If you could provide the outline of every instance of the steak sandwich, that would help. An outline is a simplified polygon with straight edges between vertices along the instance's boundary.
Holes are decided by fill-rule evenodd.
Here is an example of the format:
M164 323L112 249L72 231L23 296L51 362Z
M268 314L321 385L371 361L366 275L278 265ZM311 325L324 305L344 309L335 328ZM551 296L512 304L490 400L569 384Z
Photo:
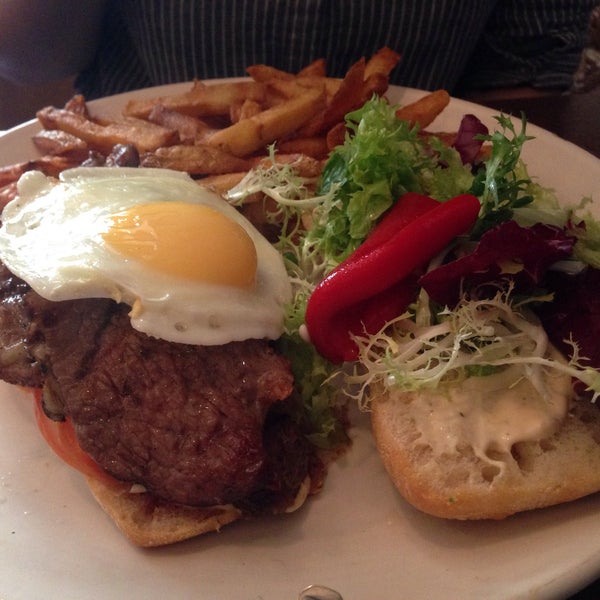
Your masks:
M162 195L160 181L166 177L168 189L178 189L177 199L189 193L192 205L201 188L185 176L176 174L107 169L77 170L65 174L61 181L21 182L21 194L3 214L3 258L12 264L0 266L0 378L10 383L39 390L38 421L58 452L85 473L94 497L133 543L142 546L164 545L210 531L240 518L295 510L320 487L325 468L314 446L307 441L308 428L299 403L289 361L276 350L272 330L266 326L267 335L207 343L173 341L143 330L154 317L163 331L170 329L168 308L150 313L144 305L154 301L139 282L132 301L128 296L133 288L117 275L110 276L124 301L117 302L114 295L81 291L99 281L97 268L89 277L82 270L32 274L11 253L32 230L19 229L25 205L50 194L53 202L75 192L80 206L92 197L91 187L100 182L109 196L112 184L138 195L148 188ZM187 305L176 306L175 336L189 336L192 329L203 329L201 305L211 303L210 293L229 284L202 283L207 295L186 317ZM225 309L210 312L208 334L219 336L220 320L235 319L237 290ZM277 255L274 265L259 265L251 291L275 279L260 271L274 271L281 277ZM276 282L267 293L277 298L268 311L281 313ZM46 249L54 261L67 263L50 241ZM38 231L61 218L45 215ZM178 303L175 288L169 288L168 301ZM243 223L258 247L260 242L249 224ZM77 442L64 445L70 428ZM131 326L134 313L143 324ZM131 280L144 278L137 270ZM72 457L84 453L85 460ZM86 262L80 253L77 263Z

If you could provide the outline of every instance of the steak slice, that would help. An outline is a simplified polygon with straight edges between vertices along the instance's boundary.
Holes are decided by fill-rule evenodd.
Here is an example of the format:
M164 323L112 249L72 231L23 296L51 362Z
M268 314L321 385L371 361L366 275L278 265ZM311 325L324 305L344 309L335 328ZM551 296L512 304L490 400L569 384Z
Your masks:
M196 346L166 342L132 329L128 316L129 307L104 299L51 302L42 298L4 269L0 317L7 326L2 335L4 356L14 344L23 348L11 368L0 366L0 376L9 382L38 387L43 383L53 396L53 406L72 421L80 446L106 471L120 480L141 484L159 500L195 506L234 503L253 498L253 510L260 511L255 499L265 497L272 506L278 503L277 495L292 499L304 479L316 468L315 452L285 406L294 386L288 360L277 354L267 340L249 340L218 346ZM286 456L269 457L269 448Z
M73 424L81 447L109 473L121 480L141 483L158 497L186 505L211 505L238 501L262 486L266 454L262 440L265 415L272 404L287 397L292 392L293 380L286 360L275 354L266 341L250 340L219 346L195 346L165 342L134 330L129 324L128 307L104 300L79 300L70 302L48 303L43 311L39 305L34 312L43 316L39 326L44 337L47 354L45 362L51 387Z
M0 379L16 385L31 387L41 387L43 380L43 375L40 363L36 358L36 341L37 337L35 325L25 301L27 294L32 293L28 285L13 275L0 261Z

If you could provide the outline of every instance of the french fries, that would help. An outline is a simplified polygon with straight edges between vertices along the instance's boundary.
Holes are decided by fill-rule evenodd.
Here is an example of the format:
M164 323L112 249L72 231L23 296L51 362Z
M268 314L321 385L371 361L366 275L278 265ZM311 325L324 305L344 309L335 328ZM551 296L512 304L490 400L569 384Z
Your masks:
M325 108L325 94L323 89L313 88L294 98L245 119L240 120L236 123L215 133L208 141L209 144L238 156L246 156L259 150L278 139L288 136L300 125L306 122Z
M390 73L400 60L400 55L389 48L383 48L368 59L362 58L349 68L343 78L327 76L325 60L317 59L295 74L261 64L248 66L248 79L217 82L193 81L187 91L169 96L128 101L120 114L114 115L94 111L81 95L74 96L63 108L45 107L36 114L43 128L33 140L43 158L4 169L0 172L0 186L3 201L14 191L13 184L25 170L38 168L49 174L83 163L120 164L118 157L124 154L141 165L185 171L202 183L222 193L240 181L246 173L269 155L268 145L275 143L277 161L291 161L317 175L330 150L343 142L346 135L345 114L359 108L374 95L384 95L388 88ZM449 95L443 90L439 90L397 110L397 116L424 130L449 103Z

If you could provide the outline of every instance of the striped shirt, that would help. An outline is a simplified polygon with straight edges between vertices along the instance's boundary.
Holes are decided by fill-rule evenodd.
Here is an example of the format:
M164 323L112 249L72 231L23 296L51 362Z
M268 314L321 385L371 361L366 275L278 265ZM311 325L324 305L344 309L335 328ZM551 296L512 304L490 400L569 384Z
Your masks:
M595 0L205 0L109 0L100 44L94 59L77 80L77 88L89 99L139 88L190 80L245 75L245 67L250 64L263 63L291 72L297 71L317 58L326 57L328 75L342 77L350 65L363 56L368 57L381 47L388 46L402 54L402 60L391 76L392 83L424 89L474 87L523 84L568 86L584 45L587 19Z

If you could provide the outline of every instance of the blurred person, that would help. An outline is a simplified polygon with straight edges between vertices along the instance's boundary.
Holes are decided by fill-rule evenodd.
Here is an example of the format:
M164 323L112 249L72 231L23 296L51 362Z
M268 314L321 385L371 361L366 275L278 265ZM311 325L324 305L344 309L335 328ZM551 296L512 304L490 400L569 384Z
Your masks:
M574 76L572 90L576 92L585 92L600 88L600 3L592 12L589 23L587 43L581 55L580 62Z
M392 74L391 83L424 89L447 88L450 92L511 86L560 89L568 88L583 48L589 14L597 0L180 0L3 0L0 4L0 75L12 80L30 83L77 74L76 89L90 99L130 90L194 79L244 76L246 65L264 63L293 73L321 56L327 60L327 74L341 77L352 63L386 45L402 54L402 60Z

